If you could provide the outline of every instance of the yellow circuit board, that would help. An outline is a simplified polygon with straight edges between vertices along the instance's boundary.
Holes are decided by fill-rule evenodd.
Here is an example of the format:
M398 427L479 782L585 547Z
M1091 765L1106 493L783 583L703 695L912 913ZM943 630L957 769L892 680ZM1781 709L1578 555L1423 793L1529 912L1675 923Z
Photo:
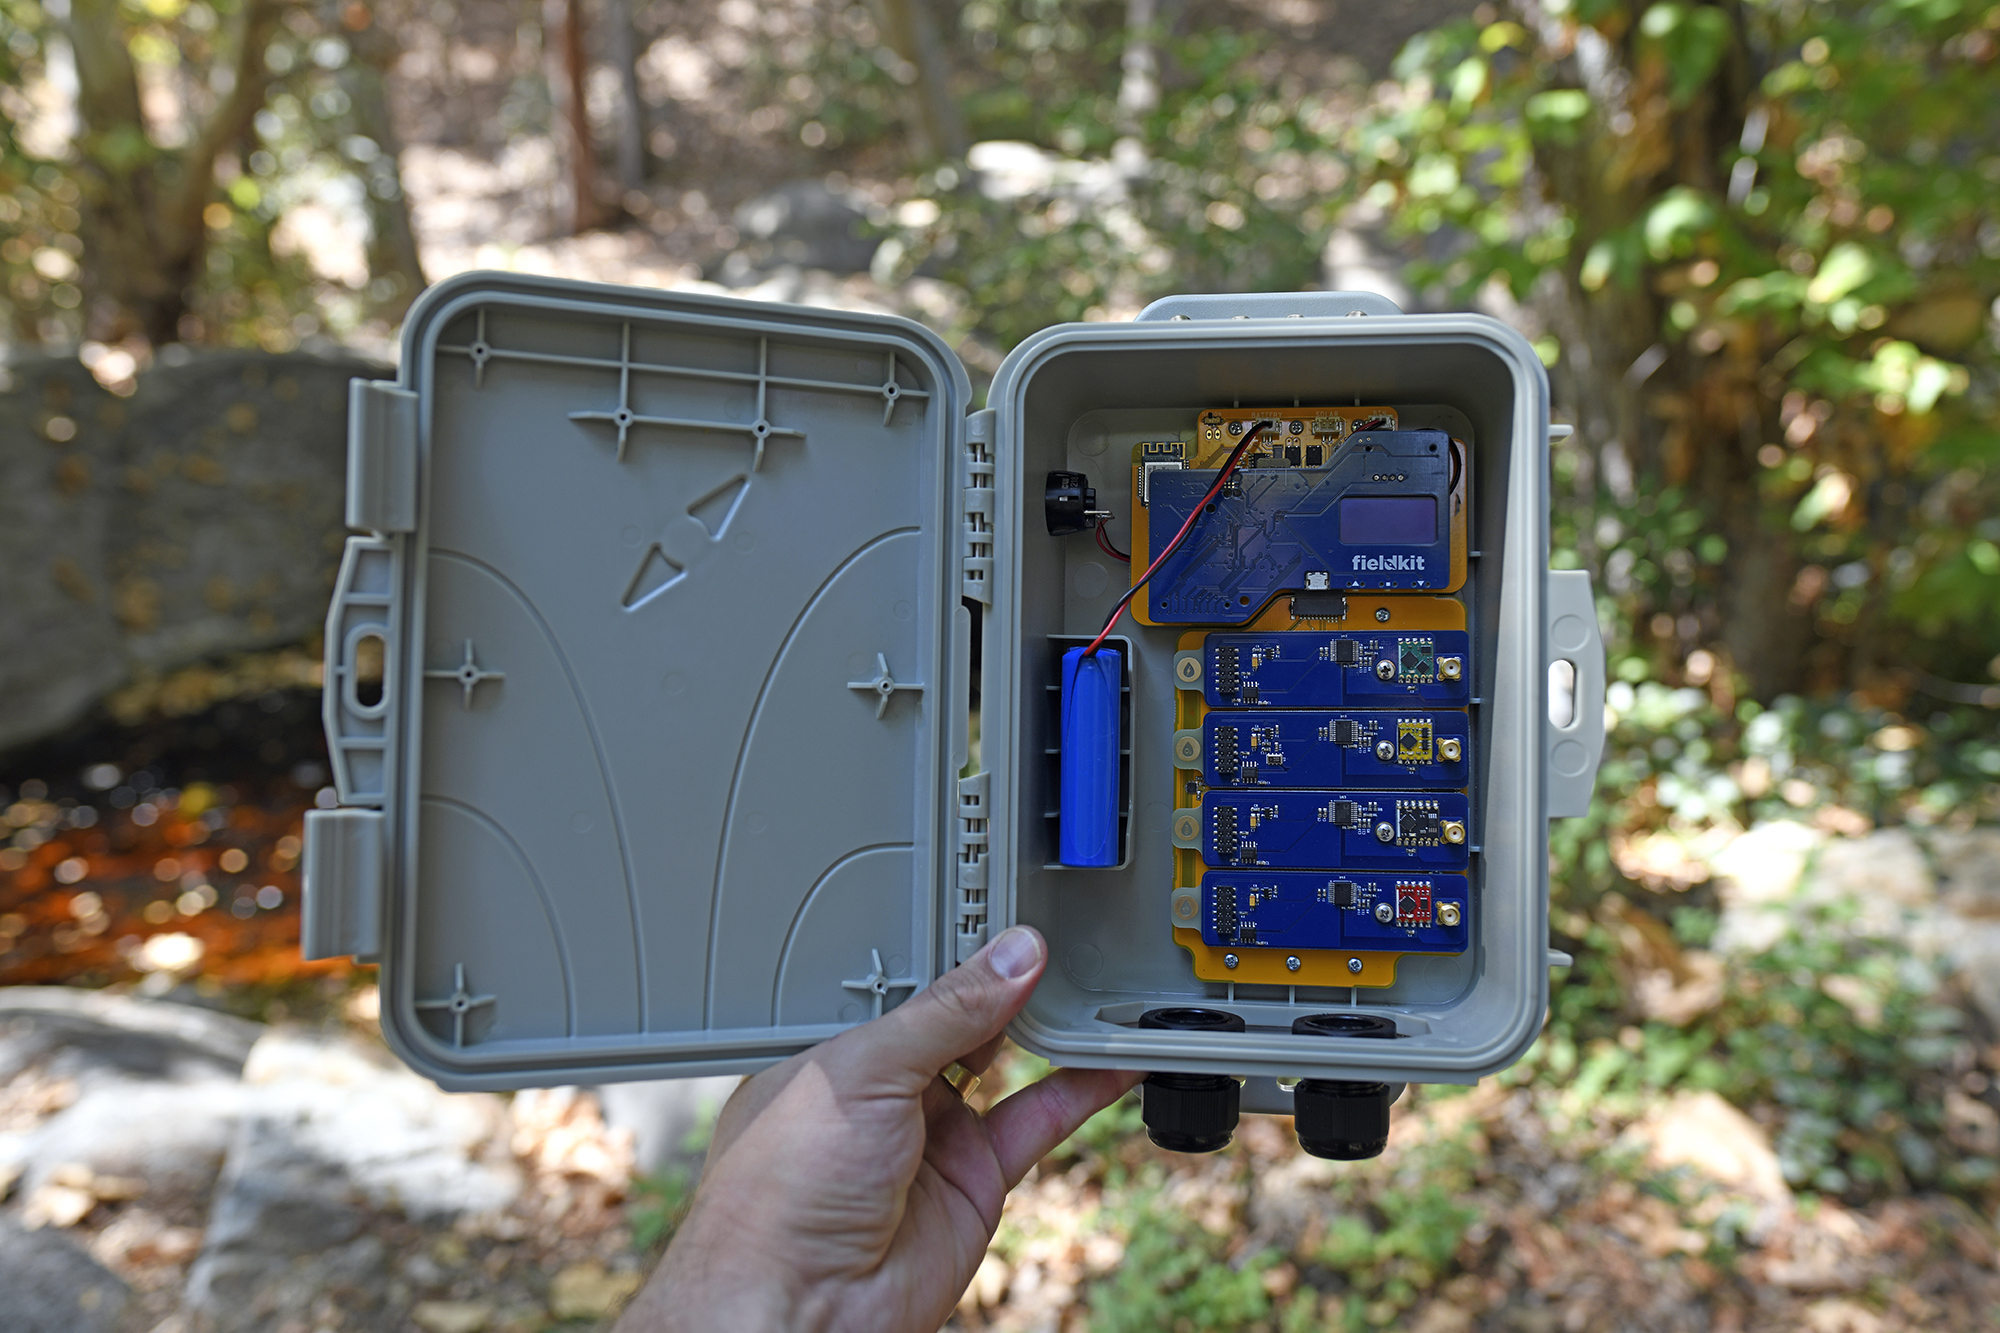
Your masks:
M1206 981L1295 986L1380 987L1392 986L1402 952L1318 950L1232 949L1207 943L1194 921L1203 874L1208 869L1197 847L1175 848L1174 934L1176 942L1190 953L1196 978ZM1464 604L1455 598L1349 595L1348 622L1401 630L1464 630L1467 622ZM1192 841L1198 834L1201 798L1199 784L1176 781L1174 818L1178 842ZM1334 622L1295 621L1282 597L1245 630L1286 630L1330 627ZM1176 729L1198 729L1208 708L1200 689L1177 689ZM1182 651L1200 650L1210 630L1197 628L1182 635L1178 645ZM1285 963L1288 956L1299 957L1300 969L1292 972ZM1239 961L1234 970L1226 966L1225 957L1233 953ZM1192 815L1194 836L1180 826ZM1360 959L1361 971L1350 970L1350 959Z

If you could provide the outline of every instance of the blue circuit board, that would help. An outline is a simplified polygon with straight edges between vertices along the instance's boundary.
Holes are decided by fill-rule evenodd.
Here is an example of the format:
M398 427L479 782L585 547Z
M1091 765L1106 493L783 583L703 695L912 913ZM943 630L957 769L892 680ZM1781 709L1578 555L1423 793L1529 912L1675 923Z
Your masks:
M1442 953L1464 951L1469 941L1470 896L1468 879L1459 875L1250 870L1212 870L1202 878L1202 934L1208 944L1226 947L1297 949L1395 949Z
M1283 592L1355 589L1447 591L1452 583L1451 534L1452 442L1443 430L1357 432L1323 468L1268 466L1239 470L1200 518L1182 547L1157 571L1146 591L1148 617L1156 623L1241 624L1255 617L1272 597ZM1217 469L1175 469L1152 472L1146 484L1149 554L1156 559L1214 483Z
M1238 790L1210 789L1202 799L1202 848L1204 861L1211 867L1255 867L1405 871L1463 871L1469 867L1471 837L1468 796L1455 792Z
M1202 719L1203 777L1211 787L1329 788L1334 787L1464 788L1470 771L1469 715L1463 712L1337 712L1294 710L1212 711Z
M1463 707L1469 700L1471 678L1470 635L1464 631L1413 631L1396 633L1358 630L1353 632L1287 631L1209 634L1203 647L1203 689L1209 705L1220 707L1406 707L1417 703Z

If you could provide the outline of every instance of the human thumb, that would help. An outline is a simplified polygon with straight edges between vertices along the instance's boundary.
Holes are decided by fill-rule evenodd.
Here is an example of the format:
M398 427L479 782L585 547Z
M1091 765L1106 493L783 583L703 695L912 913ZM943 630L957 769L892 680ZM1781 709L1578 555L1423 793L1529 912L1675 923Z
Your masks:
M1046 964L1046 949L1040 934L1028 926L1014 926L1003 932L972 957L881 1018L852 1031L846 1038L862 1049L854 1051L855 1066L880 1076L886 1075L915 1092L953 1060L994 1038L1025 1004Z

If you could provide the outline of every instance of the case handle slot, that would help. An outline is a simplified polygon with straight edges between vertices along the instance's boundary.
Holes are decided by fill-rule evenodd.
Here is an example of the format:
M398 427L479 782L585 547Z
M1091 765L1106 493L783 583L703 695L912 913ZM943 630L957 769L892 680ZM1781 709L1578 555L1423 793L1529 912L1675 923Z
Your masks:
M1546 607L1550 690L1548 716L1544 720L1545 737L1547 813L1550 818L1587 815L1604 741L1605 654L1588 572L1577 570L1552 571L1548 573ZM1567 688L1558 692L1558 677L1564 677Z
M322 718L337 795L342 805L379 806L385 801L388 757L399 696L396 624L400 618L400 559L392 540L376 537L350 537L346 544L325 626L326 652ZM378 683L370 644L380 644L380 673Z

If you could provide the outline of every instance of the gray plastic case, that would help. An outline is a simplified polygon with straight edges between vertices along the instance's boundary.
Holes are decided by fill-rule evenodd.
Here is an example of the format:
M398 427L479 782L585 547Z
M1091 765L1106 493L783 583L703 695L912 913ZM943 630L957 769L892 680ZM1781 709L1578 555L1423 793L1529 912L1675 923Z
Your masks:
M1055 326L1017 347L974 412L965 370L937 336L908 320L499 274L470 274L432 288L409 314L399 381L353 386L348 522L354 528L328 615L325 719L341 807L307 817L305 953L380 962L384 1035L408 1063L448 1088L493 1088L755 1070L892 1007L1017 920L1044 932L1053 961L1012 1035L1055 1063L1246 1075L1245 1109L1286 1110L1284 1079L1308 1076L1466 1082L1511 1063L1535 1037L1547 1001L1546 818L1585 811L1601 742L1602 654L1587 577L1547 570L1547 377L1520 335L1483 316L1400 316L1378 298L1339 294L1171 298L1132 323ZM1088 472L1103 504L1125 513L1130 481L1114 425L1219 404L1347 401L1396 404L1409 424L1447 424L1472 444L1476 497L1466 601L1476 642L1474 946L1462 957L1409 957L1388 990L1229 986L1195 981L1169 923L1174 628L1119 627L1129 655L1127 856L1119 867L1085 871L1053 865L1052 679L1061 644L1096 632L1122 585L1088 541L1049 538L1041 524L1041 477L1055 468ZM1346 1008L1393 1017L1404 1040L1348 1044L1289 1033L1293 1016ZM1145 1008L1221 1002L1251 1023L1244 1035L1139 1030ZM1578 709L1566 728L1548 721L1546 679L1556 659L1576 667ZM978 760L969 763L972 607L982 614Z

